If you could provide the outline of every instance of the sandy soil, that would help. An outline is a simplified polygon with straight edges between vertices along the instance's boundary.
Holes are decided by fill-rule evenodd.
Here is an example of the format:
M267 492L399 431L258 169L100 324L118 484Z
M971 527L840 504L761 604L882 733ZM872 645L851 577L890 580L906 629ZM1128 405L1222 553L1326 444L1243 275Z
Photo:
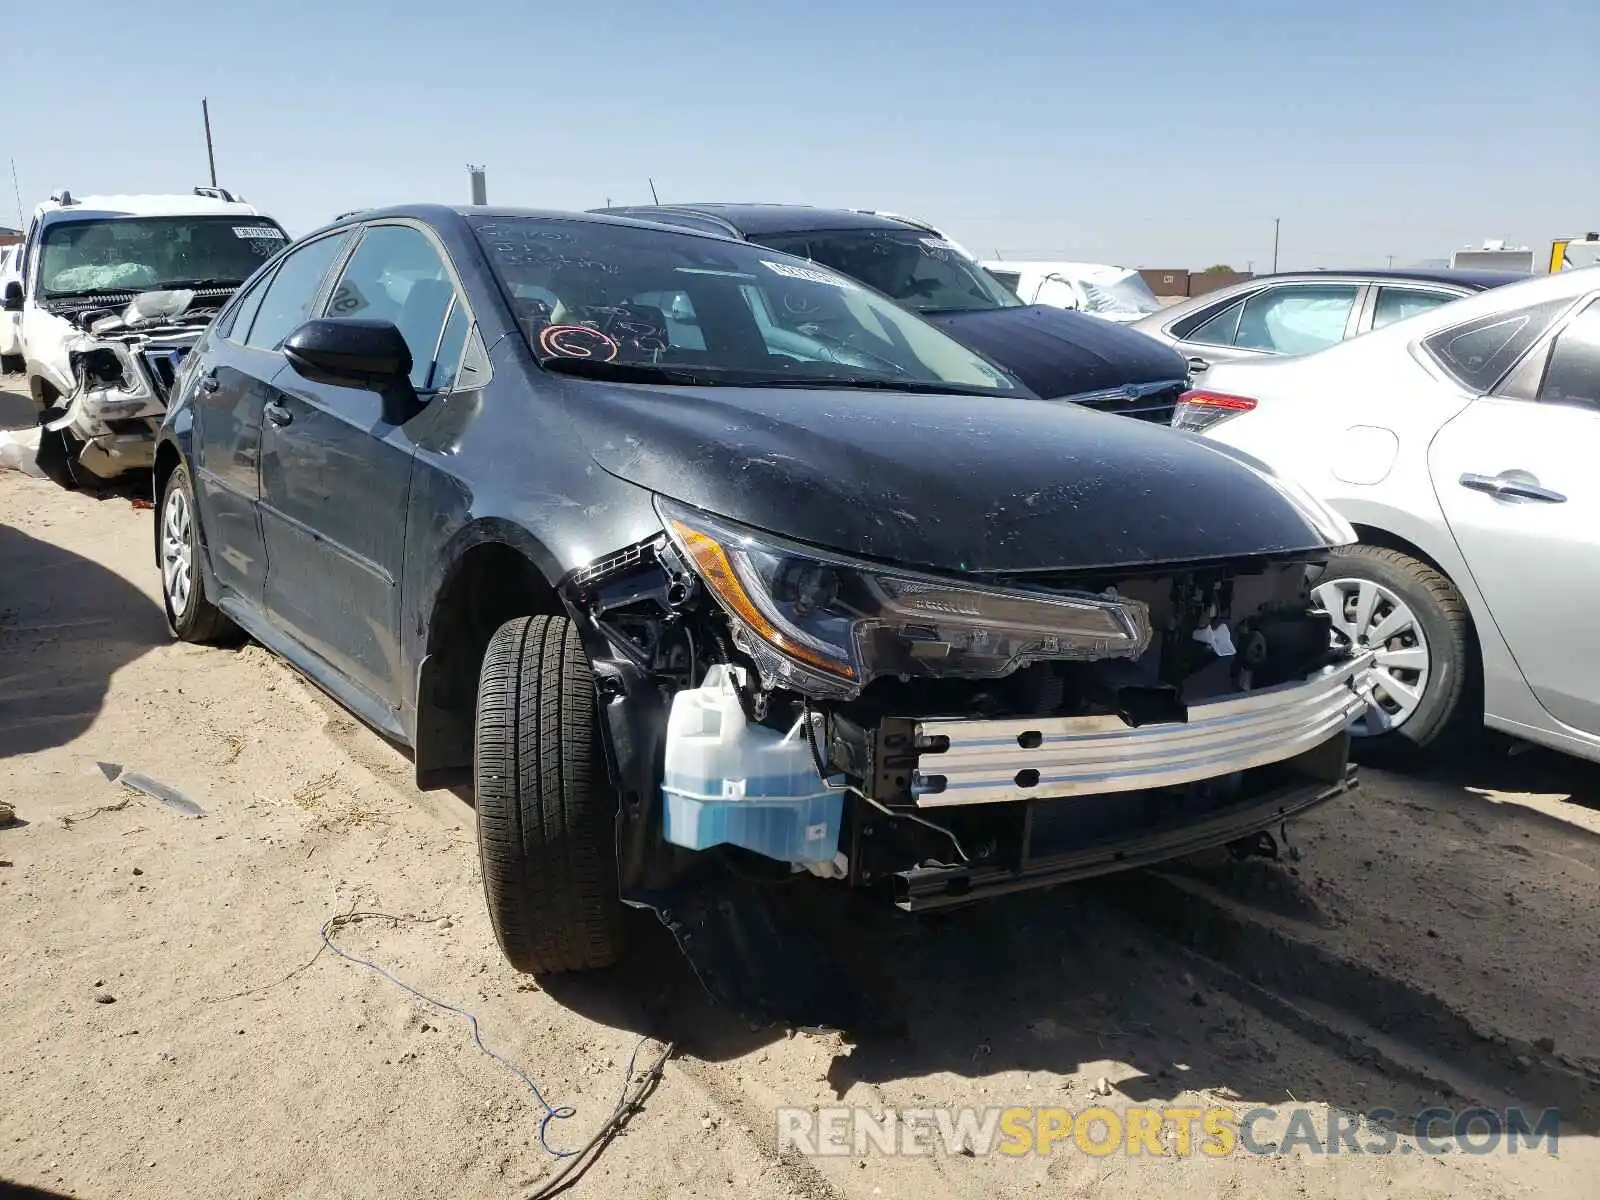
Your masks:
M417 793L407 761L258 647L202 649L170 642L157 605L150 511L0 472L0 761L20 821L0 834L0 1180L78 1197L514 1197L554 1167L537 1140L541 1109L524 1083L475 1048L466 1021L421 1003L376 973L320 949L323 922L353 908L399 915L341 927L337 944L478 1017L485 1041L578 1115L550 1127L556 1147L581 1145L613 1107L629 1056L645 1034L679 1043L662 1085L575 1191L633 1197L1218 1196L1593 1196L1600 1054L1600 987L1592 917L1600 859L1597 770L1535 753L1424 779L1368 773L1363 790L1291 828L1300 862L1200 865L984 905L927 923L867 907L837 932L907 1034L882 1043L750 1027L706 1000L662 930L641 917L633 959L613 973L541 987L503 965L482 909L469 805L450 792ZM1064 1105L1167 1103L1417 1108L1470 1101L1563 1106L1561 1154L1092 1158L1068 1149L1047 1157L779 1158L772 1115L779 1105ZM112 780L137 771L179 791L205 813L191 818Z

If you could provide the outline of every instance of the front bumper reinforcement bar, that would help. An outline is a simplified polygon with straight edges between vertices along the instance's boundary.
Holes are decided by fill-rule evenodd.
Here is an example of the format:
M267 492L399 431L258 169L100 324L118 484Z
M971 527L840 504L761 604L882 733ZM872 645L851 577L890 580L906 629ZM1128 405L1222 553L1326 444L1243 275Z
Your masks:
M1183 785L1286 760L1314 747L1343 730L1367 706L1374 652L1366 651L1299 681L1190 706L1186 721L1132 727L1116 715L994 720L926 719L915 722L917 762L911 790L921 808L1091 795Z

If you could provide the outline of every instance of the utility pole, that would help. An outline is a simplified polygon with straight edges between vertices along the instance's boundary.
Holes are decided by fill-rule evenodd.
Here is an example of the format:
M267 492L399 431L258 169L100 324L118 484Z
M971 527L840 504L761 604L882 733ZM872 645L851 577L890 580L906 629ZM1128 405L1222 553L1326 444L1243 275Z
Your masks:
M649 184L652 196L652 200L654 204L659 205L659 199L657 195L655 186L652 178L647 177L647 181Z
M217 175L215 165L212 132L209 117L208 99L203 97L202 102L202 108L211 185L214 189L217 185Z
M18 215L18 229L21 230L26 228L15 162L14 157L10 162L11 171Z
M1278 269L1279 247L1280 218L1274 218L1274 236L1272 269L1273 273L1277 273Z
M1392 268L1394 259L1394 255L1391 254L1387 256L1387 263L1388 267Z

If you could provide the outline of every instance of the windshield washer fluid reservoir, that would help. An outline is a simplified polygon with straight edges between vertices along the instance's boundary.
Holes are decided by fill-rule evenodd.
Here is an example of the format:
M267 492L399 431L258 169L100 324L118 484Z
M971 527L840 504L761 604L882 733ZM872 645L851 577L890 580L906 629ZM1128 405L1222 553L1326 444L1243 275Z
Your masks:
M664 835L668 842L699 851L720 844L733 844L778 860L794 863L832 863L837 852L843 804L843 792L827 788L819 775L801 721L787 735L746 720L730 670L720 663L709 670L702 686L674 696L668 720L663 781Z

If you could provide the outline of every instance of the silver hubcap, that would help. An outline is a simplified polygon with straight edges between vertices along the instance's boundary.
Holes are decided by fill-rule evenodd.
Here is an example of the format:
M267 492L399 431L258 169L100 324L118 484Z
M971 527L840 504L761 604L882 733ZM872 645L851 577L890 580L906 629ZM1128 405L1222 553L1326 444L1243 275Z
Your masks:
M1313 590L1314 600L1331 616L1335 645L1371 648L1377 651L1373 675L1374 689L1365 714L1351 727L1356 736L1372 736L1394 730L1410 718L1423 698L1429 680L1431 660L1427 641L1412 611L1395 593L1371 580L1343 578L1323 582Z
M189 601L192 584L191 514L185 493L179 488L173 488L168 494L163 515L162 528L162 559L164 586L169 606L175 618L184 614Z

